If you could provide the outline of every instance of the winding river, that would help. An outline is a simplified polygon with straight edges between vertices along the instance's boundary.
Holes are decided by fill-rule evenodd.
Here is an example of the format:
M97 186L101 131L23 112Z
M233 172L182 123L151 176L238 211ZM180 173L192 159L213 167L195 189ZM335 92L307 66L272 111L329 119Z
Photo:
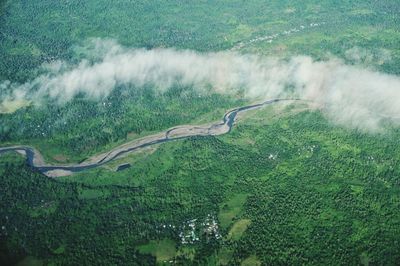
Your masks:
M137 151L146 147L171 141L183 139L195 136L212 136L225 134L230 132L234 124L236 118L238 114L251 110L257 109L270 104L283 101L293 101L298 99L274 99L260 103L236 108L226 112L221 122L214 123L196 126L190 125L177 126L160 133L131 141L114 148L108 152L93 156L81 163L70 165L46 165L40 152L32 147L26 146L13 146L0 148L0 153L11 152L18 152L26 155L28 164L45 175L53 177L70 175L74 173L98 167L118 158L125 154Z

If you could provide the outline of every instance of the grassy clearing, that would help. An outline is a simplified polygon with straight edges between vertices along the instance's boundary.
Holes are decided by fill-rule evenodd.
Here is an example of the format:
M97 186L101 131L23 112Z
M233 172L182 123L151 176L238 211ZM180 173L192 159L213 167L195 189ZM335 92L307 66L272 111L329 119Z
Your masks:
M235 241L239 240L243 234L246 230L249 225L251 224L251 220L247 219L242 219L234 223L228 234L228 239L231 239Z
M87 200L94 199L102 197L106 197L106 196L110 195L110 192L106 190L97 189L83 188L79 190L79 198Z
M150 254L156 257L158 263L161 263L169 260L175 256L176 254L176 245L174 241L169 239L165 239L161 240L153 240L148 243L149 244L142 245L137 247L140 253L146 254Z
M221 204L220 209L219 215L218 215L222 228L226 228L230 225L234 218L241 214L243 207L247 197L247 194L236 194L227 201Z
M241 266L260 266L262 264L261 261L255 256L253 255L249 257L242 261Z

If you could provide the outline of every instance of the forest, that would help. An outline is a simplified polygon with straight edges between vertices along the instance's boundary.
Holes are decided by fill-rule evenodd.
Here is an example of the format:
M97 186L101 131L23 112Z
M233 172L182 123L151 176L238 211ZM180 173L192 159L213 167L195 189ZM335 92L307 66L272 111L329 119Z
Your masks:
M399 74L400 53L398 49L399 39L399 6L391 1L343 1L338 5L335 0L317 4L313 1L276 1L266 4L261 1L252 1L242 8L242 1L220 1L210 10L208 2L187 3L180 1L171 1L167 4L156 1L118 1L114 3L103 1L52 1L42 0L38 2L20 1L2 1L0 20L0 79L23 83L29 81L39 73L43 64L61 60L78 63L82 58L82 51L88 39L96 37L116 40L124 46L146 48L169 47L202 51L220 51L241 46L239 52L288 57L292 55L309 55L318 60L335 55L350 64L364 65L388 73ZM50 151L47 159L51 160L56 154L50 147L55 147L69 155L71 162L96 152L105 145L113 145L126 139L128 133L136 133L165 129L171 126L194 121L197 116L207 114L218 108L224 110L243 104L241 95L227 97L212 93L200 98L189 88L178 87L160 96L157 88L137 88L129 86L115 90L113 95L97 101L78 96L73 101L61 106L49 100L39 103L26 103L17 112L13 112L16 107L4 112L0 103L0 143L8 144L29 142ZM271 43L264 41L250 42L271 35L279 36ZM0 84L0 100L8 93ZM122 97L121 90L127 91L127 97ZM180 113L184 105L186 109L185 114ZM212 119L219 118L216 114Z
M43 0L38 2L16 1L3 1L0 19L0 79L15 82L26 82L42 72L42 65L60 60L78 62L88 56L84 51L87 40L96 37L113 39L129 47L170 47L203 51L218 51L240 47L239 52L288 57L292 55L309 55L318 60L323 60L334 55L351 64L363 65L388 73L398 74L400 59L398 44L400 40L398 6L390 1L345 1L339 6L333 0L318 4L313 1L300 2L290 1L275 1L266 6L261 0L246 4L245 10L241 8L241 1L221 1L210 11L207 2L199 2L193 5L179 1L172 1L167 4L155 1L149 2L145 1L106 3L102 1L62 1L56 2ZM212 91L201 93L193 88L178 85L164 93L154 87L119 86L110 96L97 100L80 95L68 103L60 104L49 99L38 102L3 102L0 106L0 141L1 145L30 144L42 150L46 159L51 162L57 161L65 154L61 162L78 162L98 152L115 146L127 140L163 130L173 126L200 121L208 122L219 119L227 109L243 105L246 100L240 95L221 95ZM271 43L264 41L251 42L269 35L279 36ZM0 82L0 101L8 94Z
M65 177L49 178L28 165L20 153L0 153L0 265L353 265L398 265L400 261L400 129L388 123L376 134L332 123L323 111L301 102L291 105L272 105L240 116L229 135L194 137L149 147L96 168ZM118 85L105 97L94 99L82 93L63 103L49 97L36 101L8 99L13 86L28 83L45 72L46 67L59 61L74 67L83 60L94 61L97 54L87 55L87 46L91 39L112 40L128 49L145 49L172 48L179 51L189 49L199 53L224 52L271 57L287 60L296 55L309 56L317 61L336 59L353 66L395 76L400 74L400 3L389 0L265 1L257 0L183 1L67 0L51 1L2 0L0 4L0 146L27 145L37 148L49 164L78 163L95 154L107 151L120 144L182 124L202 124L219 121L228 109L254 103L240 93L224 95L211 88L200 91L193 86L177 84L166 90L151 86ZM120 164L130 164L127 169L116 171Z
M399 160L397 142L399 131L394 129L383 136L373 137L361 132L336 128L317 111L278 110L268 107L239 122L232 133L221 137L199 137L161 145L156 150L121 158L121 162L130 162L135 166L116 173L107 166L56 180L47 178L25 166L22 157L11 154L1 157L1 214L2 236L10 239L4 248L9 250L7 259L14 260L27 254L45 264L154 264L175 263L179 265L204 264L237 265L242 263L283 264L366 264L364 263L394 265L399 259L400 215L395 210L399 208ZM260 131L259 119L266 116L272 118L262 124ZM194 239L182 237L195 234ZM217 226L209 225L213 219Z
M25 143L29 145L35 144L41 150L49 161L57 161L57 155L62 154L64 162L79 162L89 156L132 139L161 131L176 125L186 124L190 122L203 121L213 121L221 119L227 109L243 104L245 100L226 97L213 91L201 93L191 88L183 87L174 87L165 93L161 93L152 88L141 88L135 89L122 87L113 91L111 95L101 101L92 100L85 97L78 97L64 105L52 104L48 103L38 108L33 106L20 109L10 114L0 115L2 123L0 127L0 143Z

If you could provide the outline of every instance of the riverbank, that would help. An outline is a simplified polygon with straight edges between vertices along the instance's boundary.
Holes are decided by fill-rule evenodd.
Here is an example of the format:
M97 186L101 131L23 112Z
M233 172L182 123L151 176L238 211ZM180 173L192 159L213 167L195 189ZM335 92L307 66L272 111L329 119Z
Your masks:
M46 165L40 152L34 148L29 146L18 146L4 147L0 148L0 154L11 151L21 153L27 156L27 163L49 177L55 177L66 176L89 169L95 168L122 156L128 153L134 152L143 148L162 143L196 136L215 136L225 134L230 132L234 124L236 118L238 114L265 106L273 103L285 101L295 101L299 99L273 99L257 104L239 107L226 112L221 122L210 123L202 125L183 125L174 127L165 131L138 139L133 140L116 147L109 151L91 157L81 163L77 164Z

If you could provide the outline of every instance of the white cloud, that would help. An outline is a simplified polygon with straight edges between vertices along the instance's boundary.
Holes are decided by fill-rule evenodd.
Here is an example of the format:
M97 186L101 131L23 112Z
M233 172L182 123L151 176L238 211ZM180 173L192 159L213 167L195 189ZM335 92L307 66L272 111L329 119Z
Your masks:
M254 55L244 55L232 52L200 53L188 50L160 49L149 50L125 48L110 40L94 40L89 48L81 49L88 59L83 59L77 66L59 61L45 67L46 72L29 82L22 84L3 82L1 86L12 91L8 98L22 98L30 100L38 100L47 95L62 102L70 100L79 93L84 93L90 97L99 98L106 96L118 85L124 84L138 86L151 85L161 90L165 90L177 84L194 87L200 90L210 87L221 94L232 94L242 89L248 99L268 99L278 97L298 97L322 104L325 108L327 116L337 123L373 130L379 130L383 119L400 116L400 77L386 74L355 66L345 65L340 59L332 59L328 61L318 62L309 57L303 56L294 57L289 60L282 60Z

